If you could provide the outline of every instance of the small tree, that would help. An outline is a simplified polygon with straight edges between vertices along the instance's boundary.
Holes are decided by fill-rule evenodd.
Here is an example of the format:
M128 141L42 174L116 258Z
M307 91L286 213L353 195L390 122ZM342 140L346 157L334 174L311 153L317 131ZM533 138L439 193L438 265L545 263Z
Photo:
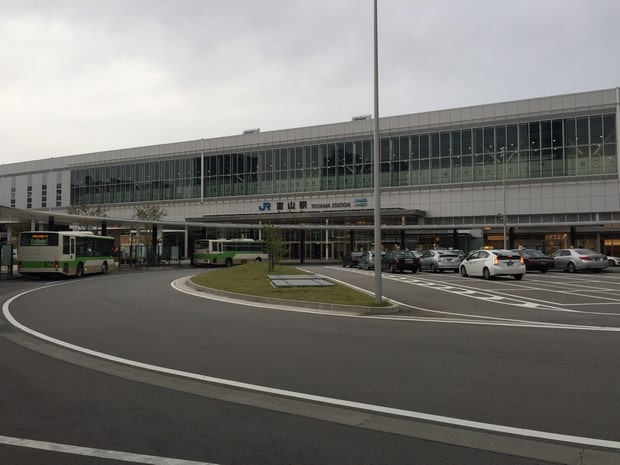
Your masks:
M159 205L151 204L147 204L139 206L133 206L134 212L133 217L140 220L147 221L158 221L167 215L167 209ZM143 231L139 229L138 238L138 242L147 247L147 250L150 250L150 260L155 260L157 253L157 245L153 240L151 236L153 234L150 228L147 228Z
M265 224L262 229L263 239L265 246L265 251L269 256L269 263L268 267L269 273L273 271L275 267L281 260L284 256L287 250L281 235L280 231L270 224Z
M95 217L107 217L107 210L104 206L100 205L90 205L80 204L82 205L70 206L66 208L67 213L73 215ZM82 226L87 230L92 230L96 229L96 226L92 225L87 221L81 219L80 224Z

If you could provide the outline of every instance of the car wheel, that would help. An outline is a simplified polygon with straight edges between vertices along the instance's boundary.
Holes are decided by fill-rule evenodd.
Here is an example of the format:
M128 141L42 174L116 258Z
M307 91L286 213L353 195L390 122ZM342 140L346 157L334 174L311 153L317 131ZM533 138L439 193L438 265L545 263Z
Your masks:
M545 269L541 269L540 271L541 273L545 273L549 270Z
M81 263L80 262L77 266L75 278L80 278L83 276L84 272L83 264Z
M518 274L514 275L514 278L517 280L521 280L523 277L523 275L521 274Z
M460 271L461 276L466 277L469 275L467 274L465 266L461 266Z
M599 273L603 270L601 269L593 269L592 271L595 273Z
M577 270L575 264L573 262L569 262L567 266L567 271L570 273L575 273Z
M489 269L485 267L483 270L483 277L485 280L489 280L491 279L491 275Z
M231 258L229 257L230 258L226 258L225 263L225 267L229 267L232 266L233 262Z
M108 266L107 262L102 263L101 274L106 274L108 270Z
M430 270L432 273L436 273L437 271L436 267L433 263L432 265L431 263Z
M412 268L411 272L414 273L416 273L418 270L418 268L414 268L416 267Z
M390 271L391 273L395 273L396 271L396 269L394 265L390 265Z

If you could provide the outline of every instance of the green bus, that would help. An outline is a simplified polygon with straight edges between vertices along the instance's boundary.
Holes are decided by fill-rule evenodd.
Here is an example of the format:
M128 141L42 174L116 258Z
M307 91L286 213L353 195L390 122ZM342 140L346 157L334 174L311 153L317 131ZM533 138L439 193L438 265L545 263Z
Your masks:
M264 253L264 243L261 241L256 241L252 239L199 239L195 241L192 262L195 265L218 265L229 266L254 261L258 262L268 259L268 254Z
M115 265L114 252L114 237L99 236L89 232L65 231L30 231L20 233L19 246L17 260L18 272L27 275L37 275L44 276L55 275L74 276L78 278L86 274L99 273L104 274Z

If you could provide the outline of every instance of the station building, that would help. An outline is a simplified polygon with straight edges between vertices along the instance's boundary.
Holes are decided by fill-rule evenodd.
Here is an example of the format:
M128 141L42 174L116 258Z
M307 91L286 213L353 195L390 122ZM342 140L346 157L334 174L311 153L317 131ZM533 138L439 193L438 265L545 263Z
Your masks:
M620 126L620 88L616 88L380 118L380 152L382 247L420 249L451 246L465 251L481 247L532 247L550 253L559 248L580 246L620 256L620 187L618 149ZM21 210L54 214L66 213L68 206L102 206L109 218L132 218L136 206L150 204L161 206L166 212L163 243L174 241L181 244L184 256L190 254L195 237L259 237L261 224L281 226L291 257L336 259L348 251L373 248L373 216L375 202L373 184L373 119L357 116L348 122L264 132L250 129L238 135L58 157L2 165L0 175L0 205ZM127 241L127 224L118 224L119 241ZM50 225L34 225L42 230Z

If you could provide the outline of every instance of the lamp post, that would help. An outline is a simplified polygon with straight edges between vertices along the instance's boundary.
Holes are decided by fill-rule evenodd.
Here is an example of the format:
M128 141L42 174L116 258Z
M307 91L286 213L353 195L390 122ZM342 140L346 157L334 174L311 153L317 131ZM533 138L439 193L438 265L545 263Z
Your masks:
M377 14L377 0L374 0L374 151L373 155L374 167L374 196L375 200L374 213L374 230L375 252L375 303L379 305L382 301L381 276L381 226L380 203L380 184L381 180L380 173L380 153L379 130L379 108L378 85L378 37Z

